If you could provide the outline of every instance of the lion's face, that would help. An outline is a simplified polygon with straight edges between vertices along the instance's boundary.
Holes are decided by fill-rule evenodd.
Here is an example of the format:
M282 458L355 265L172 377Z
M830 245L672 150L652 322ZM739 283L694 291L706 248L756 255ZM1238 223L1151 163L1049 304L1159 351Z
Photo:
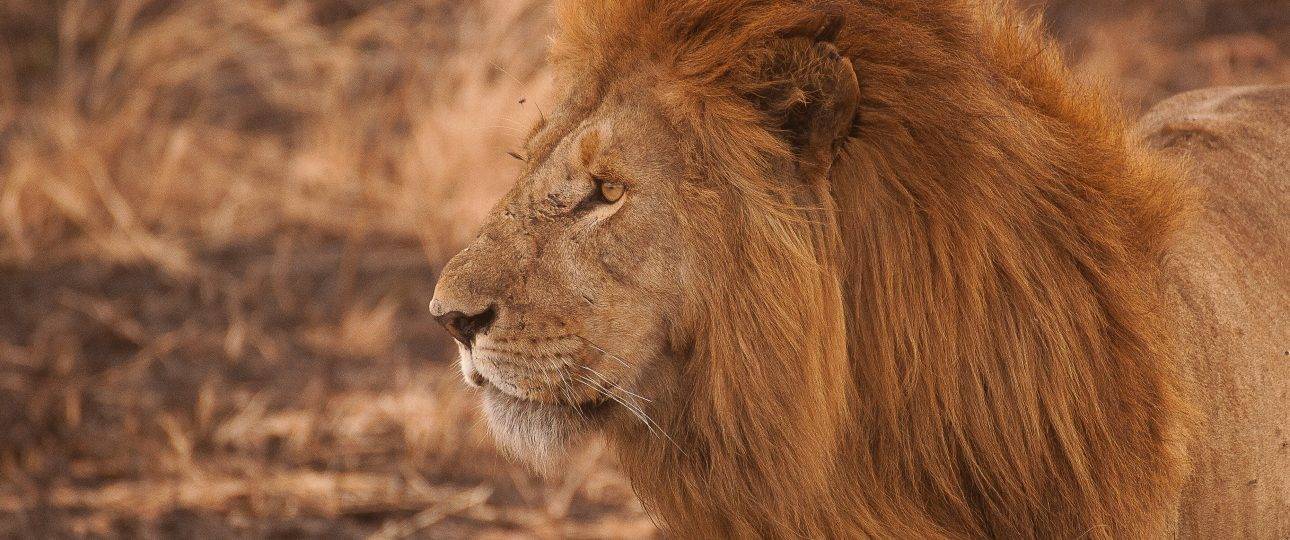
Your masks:
M476 239L444 267L430 310L458 341L461 370L467 382L483 391L488 419L498 440L515 453L540 465L559 454L576 436L617 420L639 422L674 369L666 364L681 314L686 311L684 295L692 258L679 222L682 181L686 174L678 134L649 109L650 98L638 90L611 94L594 108L567 105L535 129L526 145L527 163L519 181L494 210Z

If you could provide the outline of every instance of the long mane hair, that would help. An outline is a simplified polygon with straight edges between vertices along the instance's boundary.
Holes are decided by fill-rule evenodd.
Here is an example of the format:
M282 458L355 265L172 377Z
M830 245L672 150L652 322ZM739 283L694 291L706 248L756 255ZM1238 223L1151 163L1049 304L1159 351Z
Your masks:
M654 70L668 118L697 139L690 157L702 173L689 181L688 235L701 241L710 272L694 293L704 306L684 315L683 381L661 421L678 443L620 444L622 459L644 503L674 532L704 536L1121 537L1161 529L1186 471L1184 450L1191 424L1186 390L1162 305L1162 257L1191 200L1174 173L1142 150L1096 88L1076 85L1035 20L985 2L962 0L765 1L761 0L564 0L558 7L559 28L552 55L559 70L602 84L624 70ZM818 18L825 11L844 20L833 41L854 68L861 92L853 132L818 178L802 178L789 166L793 151L772 120L789 104L750 101L775 83L763 67L776 39Z

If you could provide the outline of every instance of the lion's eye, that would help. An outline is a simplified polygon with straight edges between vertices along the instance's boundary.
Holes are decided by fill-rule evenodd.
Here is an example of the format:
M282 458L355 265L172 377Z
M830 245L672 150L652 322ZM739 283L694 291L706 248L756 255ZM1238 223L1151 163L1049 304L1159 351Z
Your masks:
M622 183L610 181L599 181L599 192L604 201L612 204L618 202L625 194L626 190L626 186Z

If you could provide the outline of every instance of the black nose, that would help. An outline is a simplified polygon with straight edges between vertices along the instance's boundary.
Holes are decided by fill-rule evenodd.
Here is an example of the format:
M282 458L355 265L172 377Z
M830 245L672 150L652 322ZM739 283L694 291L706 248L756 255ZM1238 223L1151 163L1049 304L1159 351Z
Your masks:
M477 314L466 314L460 311L453 311L434 317L442 325L453 338L465 345L470 346L476 334L486 331L494 321L496 316L496 310L492 305Z

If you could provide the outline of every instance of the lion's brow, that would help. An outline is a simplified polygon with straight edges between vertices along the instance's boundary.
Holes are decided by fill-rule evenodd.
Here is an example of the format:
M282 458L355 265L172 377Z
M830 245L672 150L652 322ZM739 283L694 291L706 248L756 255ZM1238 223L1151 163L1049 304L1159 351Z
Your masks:
M579 144L579 154L580 164L585 168L590 168L594 158L596 157L600 149L601 143L601 137L598 129L592 128L586 131L582 137Z

